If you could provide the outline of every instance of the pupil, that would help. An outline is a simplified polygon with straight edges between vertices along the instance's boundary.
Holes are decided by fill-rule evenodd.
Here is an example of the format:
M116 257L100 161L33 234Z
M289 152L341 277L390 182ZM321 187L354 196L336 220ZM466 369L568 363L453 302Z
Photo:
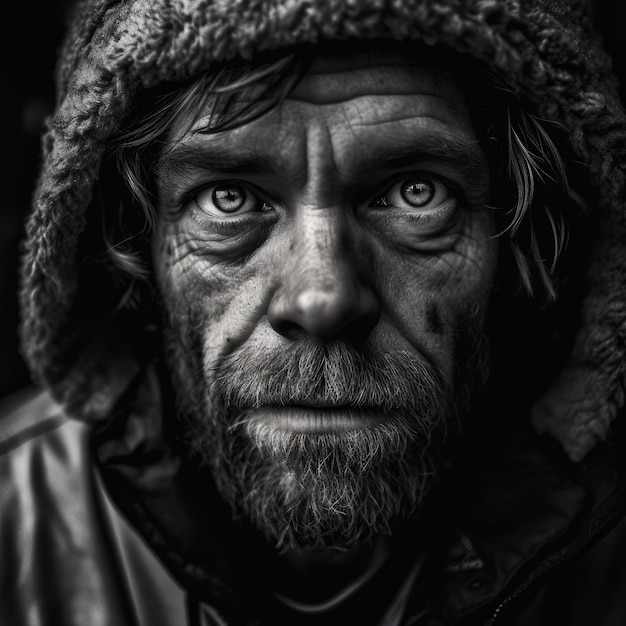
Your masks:
M216 206L223 212L234 212L240 209L243 205L245 201L245 196L243 190L238 187L217 186L213 192L213 200Z
M402 186L401 190L401 194L404 200L413 206L420 207L429 203L435 195L434 185L430 181L422 180L420 181L412 181Z

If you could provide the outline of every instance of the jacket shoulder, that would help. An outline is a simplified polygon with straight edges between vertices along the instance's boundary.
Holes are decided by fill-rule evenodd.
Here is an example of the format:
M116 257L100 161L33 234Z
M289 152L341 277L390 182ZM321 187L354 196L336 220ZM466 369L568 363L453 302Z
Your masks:
M2 401L0 409L0 533L2 540L0 571L0 624L50 626L61 624L65 626L120 626L132 623L115 559L111 553L109 532L98 505L90 443L91 426L68 417L46 392L28 390Z
M0 400L0 457L25 444L33 441L71 421L47 392L34 387L29 387L12 394Z
M4 399L0 405L0 512L0 528L6 529L7 524L21 530L20 524L14 524L18 519L32 521L39 516L43 508L54 508L60 513L66 513L67 507L58 503L63 500L66 506L84 490L82 484L87 476L84 469L88 464L88 426L67 417L46 391L27 389Z

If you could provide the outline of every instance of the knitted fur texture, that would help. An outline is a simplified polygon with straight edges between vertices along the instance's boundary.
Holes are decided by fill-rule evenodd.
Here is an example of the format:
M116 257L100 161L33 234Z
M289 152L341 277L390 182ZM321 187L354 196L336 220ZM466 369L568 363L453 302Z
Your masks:
M59 58L57 107L43 139L44 160L27 228L21 272L22 348L34 376L78 419L97 420L106 415L124 380L137 370L134 353L114 329L91 330L77 323L76 302L79 270L76 253L107 142L142 91L161 82L186 78L232 57L251 58L260 51L320 40L381 37L443 44L486 63L527 102L534 113L566 127L576 157L589 166L596 194L593 208L601 214L600 236L595 240L587 278L588 288L582 311L582 322L571 357L555 383L535 405L532 419L538 430L553 433L573 460L581 460L607 433L624 400L626 332L624 165L626 161L626 116L618 99L608 59L589 27L588 12L583 2L552 0L87 0L78 2Z

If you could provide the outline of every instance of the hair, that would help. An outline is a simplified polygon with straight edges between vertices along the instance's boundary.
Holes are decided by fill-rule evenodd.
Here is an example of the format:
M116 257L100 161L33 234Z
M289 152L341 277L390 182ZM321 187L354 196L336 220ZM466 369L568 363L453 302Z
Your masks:
M579 214L588 213L587 205L581 194L571 186L566 161L567 150L562 142L557 142L561 129L553 122L541 119L525 110L520 101L510 99L503 110L507 120L499 129L495 129L496 137L501 146L501 161L505 166L503 171L497 173L500 190L495 194L500 206L502 228L498 236L507 236L510 251L518 271L519 281L528 295L532 297L535 293L535 284L541 289L548 300L557 300L557 288L555 281L558 262L569 241L574 216L571 209L577 209ZM509 206L512 197L514 206Z
M314 47L303 46L300 50L267 53L250 62L231 61L182 84L168 84L143 98L112 143L111 154L127 188L119 203L119 211L112 223L103 217L103 235L108 255L116 270L124 276L126 286L117 308L137 308L141 301L141 285L150 282L149 235L156 223L155 198L155 168L164 149L164 140L174 118L185 114L191 126L208 113L208 122L200 132L213 133L232 129L258 118L276 106L288 95L303 76L314 55ZM554 122L541 119L527 111L518 95L487 70L474 64L471 72L459 72L472 111L482 122L479 137L492 168L492 199L489 207L496 211L499 228L498 237L506 238L510 254L517 269L517 282L531 299L541 291L545 301L556 301L558 289L555 278L558 261L568 243L571 208L576 206L581 214L586 211L585 202L569 182L568 166L571 162L562 136L563 130ZM466 68L469 61L464 57L459 59Z

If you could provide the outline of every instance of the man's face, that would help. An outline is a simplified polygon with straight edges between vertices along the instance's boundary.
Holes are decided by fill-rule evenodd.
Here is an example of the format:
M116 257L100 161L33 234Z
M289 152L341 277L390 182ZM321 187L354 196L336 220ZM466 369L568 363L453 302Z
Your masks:
M281 547L350 547L375 534L390 532L395 522L416 513L434 477L448 431L455 429L474 375L470 361L478 345L496 263L493 215L484 207L489 191L488 170L463 95L449 73L390 49L366 55L357 52L319 57L288 99L265 115L235 129L211 134L197 132L206 118L189 128L184 118L175 121L158 172L160 222L153 249L157 278L165 311L165 339L181 417L186 420L193 446L209 464L223 498Z

